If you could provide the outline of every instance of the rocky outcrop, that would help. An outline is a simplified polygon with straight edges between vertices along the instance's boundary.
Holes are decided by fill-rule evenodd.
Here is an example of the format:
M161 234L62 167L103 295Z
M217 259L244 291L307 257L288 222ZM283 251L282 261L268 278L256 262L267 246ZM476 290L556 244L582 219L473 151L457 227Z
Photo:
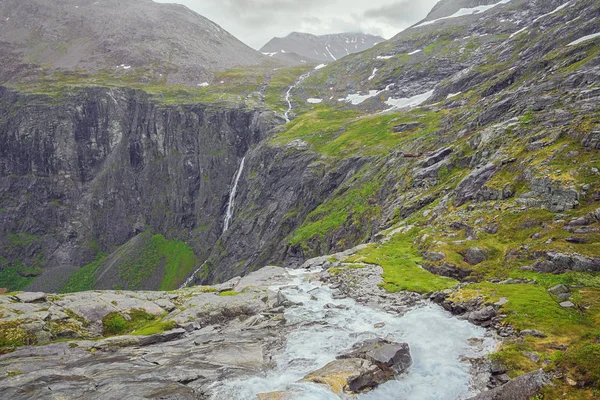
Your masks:
M536 261L530 268L538 272L549 273L564 273L569 271L584 272L596 272L600 271L600 258L594 257L588 257L578 254L568 254L556 252L543 252L538 255L544 258L544 260Z
M518 377L500 387L480 394L468 400L528 400L539 393L540 390L544 387L552 384L549 376L541 370Z
M468 201L476 199L483 187L494 174L497 169L496 165L489 164L481 168L476 169L461 181L458 186L455 193L454 205L459 206L464 204Z
M364 359L354 358L348 358L333 361L322 368L304 377L302 381L326 385L335 393L340 394L351 394L375 387L389 380L389 376L376 365L372 362Z

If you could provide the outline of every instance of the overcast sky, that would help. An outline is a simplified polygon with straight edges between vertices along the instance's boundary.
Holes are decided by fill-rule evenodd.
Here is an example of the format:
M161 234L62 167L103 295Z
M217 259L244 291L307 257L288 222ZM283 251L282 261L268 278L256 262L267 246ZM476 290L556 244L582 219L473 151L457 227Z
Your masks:
M274 37L282 37L294 31L321 34L349 32L363 32L382 36L388 39L407 27L424 18L438 0L154 0L160 2L171 2L183 4L218 24L251 47L258 49Z

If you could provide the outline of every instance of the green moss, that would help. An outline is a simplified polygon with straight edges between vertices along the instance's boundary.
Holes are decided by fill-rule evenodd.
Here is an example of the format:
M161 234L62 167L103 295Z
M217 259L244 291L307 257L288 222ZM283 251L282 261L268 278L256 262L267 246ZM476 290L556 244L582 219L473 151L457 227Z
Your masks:
M134 335L145 336L161 333L175 328L177 324L173 321L155 321L157 322L150 323L141 328L135 330L130 334Z
M15 348L27 345L32 345L36 343L35 338L32 336L24 329L20 325L27 321L19 320L12 320L10 321L0 321L0 354L4 354L11 351Z
M219 296L225 296L223 297L232 296L236 296L240 294L239 292L233 291L224 291L219 293Z
M0 288L6 288L8 292L20 291L28 287L36 278L41 272L41 268L33 268L23 265L19 260L15 260L15 263L11 265L5 258L0 257Z
M409 291L423 293L442 290L454 287L458 282L450 278L437 276L421 268L419 264L423 261L417 250L413 245L415 234L398 234L386 243L378 245L372 245L360 251L348 260L352 262L361 262L380 265L383 269L383 288L390 292Z
M576 381L581 382L586 386L590 386L596 389L600 389L600 331L598 333L586 335L579 340L566 351L560 354L557 361L557 365L565 369L574 377Z
M22 371L7 371L7 377L11 377L18 376L23 374Z
M157 317L140 309L133 309L127 314L123 314L116 312L108 313L103 319L103 336L111 336L127 334L137 331L137 334L144 335L144 332L153 332L159 329L168 327L170 322L162 322L157 320Z

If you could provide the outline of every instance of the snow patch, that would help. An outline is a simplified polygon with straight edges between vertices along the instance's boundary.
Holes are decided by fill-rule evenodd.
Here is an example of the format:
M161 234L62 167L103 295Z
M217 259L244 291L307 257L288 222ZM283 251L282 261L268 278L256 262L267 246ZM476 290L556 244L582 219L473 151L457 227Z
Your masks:
M197 85L200 87L208 87L209 85L209 83L208 82L204 82Z
M528 28L527 26L515 32L510 35L509 39L514 37L523 32L527 30L529 27Z
M422 51L422 49L417 49L419 50L416 50L407 54L410 55L408 56L416 54Z
M447 99L449 99L457 96L463 93L461 92L456 93L448 94Z
M261 54L271 57L272 57L278 54L278 52L274 52L268 53L270 52L265 52Z
M122 68L126 70L130 69L131 67L131 66L123 64L120 65L116 67L118 68Z
M584 42L595 38L600 37L600 32L598 33L597 33L585 36L568 44L567 46L572 46L577 45Z
M376 59L382 60L386 60L390 59L394 57L394 55L389 55L391 56L377 56Z
M313 69L317 70L321 69L327 66L327 64L321 64L317 66Z
M534 23L541 19L556 13L567 7L571 5L571 1L568 2L558 7L554 10L546 14L540 16L536 18L533 22Z
M414 107L420 105L429 99L433 94L435 90L431 90L431 91L418 95L409 98L405 98L395 99L391 97L384 103L393 107L391 109L405 108L408 107Z
M311 104L318 104L322 103L323 100L321 99L314 98L310 98L306 100L308 101L307 102Z
M348 102L354 105L358 105L369 99L374 97L384 92L389 90L395 84L389 84L385 89L381 90L370 90L368 94L362 96L360 93L352 94L348 94L346 98L341 98L337 101L344 102Z
M335 56L334 57L330 50L328 45L327 47L326 45L326 49L329 54L334 61L338 61L337 60Z
M375 78L375 76L378 70L379 69L375 68L374 69L371 75L368 79L369 81Z
M440 21L453 18L481 13L482 13L495 7L500 5L509 3L512 0L501 0L500 2L490 5L483 5L471 8L462 8L454 14L449 16L436 19L435 20L427 21L415 26L415 28L424 26L431 25Z

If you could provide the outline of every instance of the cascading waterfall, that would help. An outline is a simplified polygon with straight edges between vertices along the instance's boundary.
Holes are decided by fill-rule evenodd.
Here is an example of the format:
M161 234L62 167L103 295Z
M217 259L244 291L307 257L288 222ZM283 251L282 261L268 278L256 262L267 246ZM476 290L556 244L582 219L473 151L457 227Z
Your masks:
M239 181L243 172L245 160L245 157L243 157L237 172L234 178L232 189L231 189L227 206L226 215L225 215L223 232L226 232L229 228L234 214L235 198Z
M493 350L495 341L484 329L454 317L437 305L418 306L401 316L395 315L359 304L351 298L336 299L332 290L318 282L307 279L310 272L296 270L289 273L295 277L293 282L283 287L282 291L288 299L300 305L286 309L285 318L290 329L286 336L286 347L272 359L276 365L274 369L253 377L216 383L210 400L255 400L259 393L287 390L291 392L293 400L341 400L338 396L322 386L299 382L305 375L327 364L355 343L368 339L381 337L409 343L414 364L399 379L387 382L371 392L358 395L356 400L449 400L466 399L475 394L471 386L470 363L464 359L471 357L479 358ZM276 292L280 287L272 287Z
M289 114L292 110L291 95L292 90L296 87L304 80L310 76L310 72L301 76L288 90L286 94L285 99L288 104L288 110L285 112L284 117L286 121L286 123L290 123Z
M233 184L229 196L224 222L224 227L223 232L225 232L229 229L234 213L234 206L235 198L239 181L243 172L245 161L245 157L243 157L241 161L240 165L234 177ZM184 283L180 288L181 289L186 287L192 283L197 273L202 270L206 263L205 261L200 267L196 269L190 277L188 277Z

